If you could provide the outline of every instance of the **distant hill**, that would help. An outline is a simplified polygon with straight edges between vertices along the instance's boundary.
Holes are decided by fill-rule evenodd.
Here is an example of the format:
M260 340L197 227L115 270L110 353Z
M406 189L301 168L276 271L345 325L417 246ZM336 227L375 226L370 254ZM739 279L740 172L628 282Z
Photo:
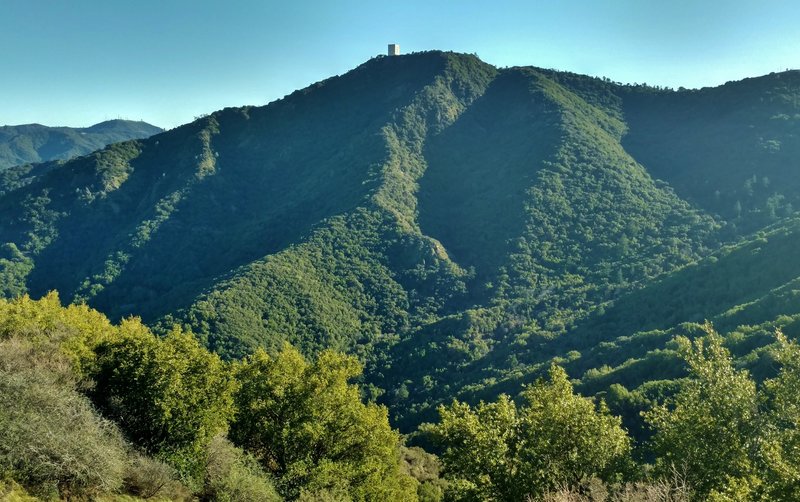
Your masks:
M436 405L456 397L473 401L517 392L558 360L588 393L606 393L617 383L633 390L656 378L675 378L682 370L668 344L672 333L697 331L694 323L709 318L728 331L747 324L759 325L758 336L735 335L745 362L756 364L767 326L800 314L797 209L800 203L800 72L778 73L699 90L676 90L618 84L608 80L531 67L498 69L470 55L430 52L373 59L345 74L318 83L265 106L225 109L152 138L116 143L77 159L0 172L0 293L41 295L56 288L67 301L85 301L116 319L137 314L158 330L176 321L190 328L210 349L234 359L262 346L274 350L287 340L308 354L330 347L358 355L366 366L365 379L404 431L434 417ZM627 416L636 417L634 406L620 398L610 403Z
M112 143L133 139L142 139L163 131L162 129L141 121L119 120L109 120L86 128L50 127L37 124L32 124L0 127L0 170L10 167L30 163L35 163L53 160L64 160L89 153Z

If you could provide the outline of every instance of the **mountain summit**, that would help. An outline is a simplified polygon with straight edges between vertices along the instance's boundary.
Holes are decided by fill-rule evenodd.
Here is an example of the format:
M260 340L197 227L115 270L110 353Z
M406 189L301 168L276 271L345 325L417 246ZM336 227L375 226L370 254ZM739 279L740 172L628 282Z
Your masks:
M0 127L0 170L17 165L54 160L64 160L89 153L112 143L133 139L143 139L164 130L141 121L119 120L110 120L85 128L55 127L32 124Z
M656 310L673 280L713 263L742 267L780 258L798 233L792 216L800 201L799 153L800 72L779 73L707 89L673 91L530 67L498 69L470 55L430 52L372 59L348 73L322 81L265 106L226 109L151 138L121 142L68 162L38 165L36 175L0 177L0 288L5 296L58 290L66 301L84 301L116 318L135 314L156 327L176 321L189 327L208 347L231 359L263 346L274 349L288 340L309 354L330 347L356 354L366 363L368 382L382 389L398 423L407 428L429 417L435 404L453 397L474 398L512 391L535 376L555 357L584 370L622 363L606 343L637 332L720 315L740 304L750 305L800 276L795 266L759 278L719 298L704 296L708 309L673 302L668 324L651 322L647 312L620 313L618 305L638 305L631 298L649 298ZM769 303L740 317L753 324L800 311L800 305ZM762 238L776 246L752 244Z

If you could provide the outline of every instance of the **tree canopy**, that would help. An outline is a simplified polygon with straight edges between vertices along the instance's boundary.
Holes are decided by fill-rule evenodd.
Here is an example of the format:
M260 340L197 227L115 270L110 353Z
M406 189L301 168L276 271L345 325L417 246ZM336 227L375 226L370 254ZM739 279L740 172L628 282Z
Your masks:
M399 470L399 436L389 425L386 409L373 403L362 403L359 387L349 382L361 374L361 368L355 358L328 351L323 352L313 363L308 363L297 350L287 345L272 357L261 349L236 366L235 377L241 386L235 394L236 414L231 423L230 437L236 443L247 448L276 479L277 487L285 497L294 498L305 492L347 493L354 500L411 500L415 498L415 482Z
M555 365L550 368L549 381L541 380L521 391L522 404L519 408L508 396L502 396L494 403L481 403L475 408L457 401L447 407L440 407L441 422L426 428L443 449L444 475L458 482L454 485L467 492L458 496L476 500L522 500L526 497L538 497L562 485L569 485L593 476L608 479L623 471L630 452L630 441L618 418L611 416L603 403L595 404L592 399L576 395L563 369Z

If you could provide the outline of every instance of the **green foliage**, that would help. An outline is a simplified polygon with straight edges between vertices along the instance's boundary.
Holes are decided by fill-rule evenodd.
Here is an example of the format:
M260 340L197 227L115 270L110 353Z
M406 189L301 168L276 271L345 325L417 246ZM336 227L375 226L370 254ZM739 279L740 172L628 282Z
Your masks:
M800 497L800 486L797 481L800 477L800 458L796 453L800 447L800 397L797 392L800 387L800 345L795 341L790 341L779 331L777 335L776 358L781 367L779 374L764 383L764 396L762 400L768 402L768 410L761 424L761 455L767 467L763 472L767 494L774 500L791 500Z
M178 501L187 501L192 499L191 491L178 480L178 472L168 464L152 457L134 452L129 460L124 479L124 492L146 499Z
M797 385L800 380L800 349L796 341L789 341L779 330L770 349L780 369L777 375L757 386L747 371L736 368L730 353L723 345L723 339L707 323L705 336L692 342L684 338L678 339L679 351L689 368L689 374L676 394L646 414L647 421L656 431L651 445L658 457L656 467L663 472L675 468L683 472L698 497L710 500L792 500L798 497L797 474L800 467L796 454L800 416L798 410Z
M3 258L0 258L0 284L2 284L2 296L9 297L15 297L23 295L26 291L25 286L25 277L29 274L33 267L33 262L21 252L14 243L6 243L2 249Z
M54 494L83 496L117 490L122 484L127 462L127 446L115 424L97 415L88 399L77 391L81 381L74 375L72 361L59 345L68 335L71 326L45 325L52 320L52 304L58 298L50 297L42 301L43 309L25 299L11 305L3 303L0 312L2 334L0 338L0 474L6 473L35 492L47 496ZM74 311L63 317L75 318Z
M459 499L474 500L521 500L527 496L539 496L561 485L574 483L592 476L600 476L610 479L623 468L630 449L630 442L617 417L611 416L602 402L597 406L589 399L575 395L564 370L555 365L550 368L550 381L538 381L521 393L525 403L518 408L507 396L501 396L498 401L489 404L481 403L474 409L467 404L455 402L450 406L440 408L441 423L426 428L443 449L444 472L448 478L463 480L452 486Z
M416 480L419 484L417 487L417 495L420 502L439 502L443 499L445 490L447 489L447 481L440 477L441 466L437 457L418 447L401 448L402 463L405 472Z
M797 475L793 456L792 345L770 335L778 327L791 338L800 334L797 193L798 73L788 72L698 91L672 91L535 68L496 69L472 56L433 52L377 59L263 107L226 109L148 140L121 142L76 160L14 167L0 174L0 294L9 297L58 289L71 301L86 301L117 319L137 313L165 339L157 338L133 320L116 327L86 307L61 308L57 300L0 302L0 338L23 333L37 350L53 350L75 380L134 442L170 461L199 494L208 442L225 428L232 409L227 367L172 328L177 323L226 360L266 350L238 369L251 389L306 389L296 381L280 383L276 360L315 385L339 388L327 402L308 386L309 396L294 395L297 427L256 429L235 421L257 445L256 455L284 493L307 498L367 498L353 477L367 467L290 449L293 441L336 453L335 422L309 409L342 406L382 431L380 451L395 460L397 439L376 404L363 405L348 384L330 383L356 374L352 360L333 372L326 348L353 354L364 366L362 393L387 405L394 423L408 433L454 398L478 407L463 404L462 419L475 414L533 413L534 405L494 402L498 395L546 391L536 380L555 362L576 378L579 392L603 397L638 442L637 458L650 460L649 436L686 432L683 424L719 405L743 428L752 427L745 408L725 407L722 397L692 407L701 394L755 388L757 441L738 428L716 430L714 420L695 423L722 437L743 436L714 452L718 469L695 481L708 496L797 498L790 480ZM413 473L428 461L402 463L418 483L396 473L396 463L368 462L393 490L435 500L447 493L475 493L477 480L458 478L447 487L433 475ZM689 341L704 336L704 318L728 332L723 344L686 366ZM716 388L692 385L692 363L722 372ZM587 413L584 400L566 401L564 416L543 405L539 413L556 421ZM662 428L648 431L639 414L654 407ZM578 469L562 458L552 474L573 479ZM282 347L288 341L317 363L289 358ZM271 447L289 453L293 468L276 466ZM683 453L661 449L660 474ZM541 458L555 453L527 437ZM486 439L489 458L507 459ZM259 402L255 391L236 394L249 403ZM500 431L484 434L502 445Z
M479 500L502 500L512 498L521 498L527 494L527 487L520 486L513 474L525 466L518 465L514 446L519 442L516 436L517 408L507 396L501 396L497 402L489 404L480 403L474 411L467 404L455 402L448 408L440 408L441 422L431 429L435 441L445 448L442 458L444 465L444 473L449 479L464 480L451 484L451 491L467 491L459 496L463 498Z
M185 475L193 475L198 467L196 457L215 435L225 430L228 420L232 413L232 393L234 386L225 366L219 358L203 349L191 335L175 329L162 340L158 339L136 319L129 319L120 324L118 336L97 347L97 369L92 375L95 385L91 395L103 413L117 421L129 439L151 453L156 453L177 467Z
M0 480L0 498L5 502L37 502L41 500L29 495L21 486L14 482L8 482Z
M734 224L729 230L733 232L748 232L792 213L798 202L798 182L791 169L786 169L800 152L796 134L800 90L798 72L786 72L729 83L719 87L680 92L628 92L623 95L625 114L630 126L630 132L623 143L630 152L651 170L655 176L670 183L682 197Z
M533 346L575 330L600 305L608 304L627 290L699 258L715 240L716 222L682 202L670 188L656 181L618 143L625 130L614 101L591 103L536 69L518 68L499 73L484 93L445 132L431 140L427 155L428 167L420 182L420 222L423 231L440 240L449 256L458 263L474 267L475 275L462 308L471 300L483 306L479 316L492 320L453 326L460 313L412 329L395 349L390 367L382 370L389 397L406 389L416 402L392 401L401 425L413 426L422 418L430 419L434 403L451 398L454 389L474 401L479 393L502 378L533 380L545 367L553 352L532 350ZM431 364L414 364L422 354ZM462 310L465 318L480 310ZM499 388L484 393L495 396ZM455 223L466 218L468 225Z
M237 444L247 448L275 478L278 491L288 498L294 498L305 492L347 492L353 500L412 500L416 498L414 480L400 471L397 433L390 428L385 408L372 403L362 404L358 387L348 382L362 371L355 359L328 351L322 352L315 362L309 363L293 348L286 346L273 357L260 350L238 365L235 374L242 387L234 394L237 412L231 424L230 437Z
M656 431L652 445L658 456L658 466L664 471L677 467L686 469L688 480L700 497L707 496L714 490L720 491L737 479L746 480L753 469L752 457L757 423L758 404L755 385L746 372L735 368L729 353L722 345L723 339L707 326L707 336L691 342L684 338L678 338L679 350L689 367L689 377L675 397L666 404L656 407L647 414L647 421Z
M96 357L95 350L98 345L112 336L114 329L106 317L84 305L73 305L62 307L57 293L51 292L38 300L33 300L26 295L11 301L0 300L0 340L22 338L38 351L46 352L50 351L59 353L70 364L78 379L86 378L94 366Z
M674 350L651 354L679 323L710 318L727 329L796 313L795 226L784 223L731 249L720 244L790 216L798 204L792 160L800 150L796 134L798 75L790 72L699 91L676 92L535 68L494 68L473 56L433 51L396 58L375 58L345 74L318 83L265 106L225 109L152 138L118 143L71 161L17 167L0 174L0 294L8 297L57 289L70 301L85 301L117 320L134 313L163 335L177 323L197 334L204 345L228 360L243 357L260 347L275 352L288 341L310 357L330 348L356 355L365 367L365 383L385 391L381 397L404 432L435 415L436 406L455 397L472 403L516 390L545 372L551 360L562 357L571 375L585 375L583 389L601 393L613 382L636 391L636 374L651 364L669 372ZM636 333L653 330L643 349L632 349ZM685 267L716 250L717 261ZM619 351L598 347L622 337Z

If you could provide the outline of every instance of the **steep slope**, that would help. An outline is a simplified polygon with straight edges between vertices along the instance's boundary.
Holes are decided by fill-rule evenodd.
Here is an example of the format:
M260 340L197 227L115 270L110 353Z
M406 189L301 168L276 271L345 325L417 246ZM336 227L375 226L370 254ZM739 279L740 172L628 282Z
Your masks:
M119 120L109 120L86 128L50 127L34 124L0 127L0 171L13 166L55 160L64 160L89 153L112 143L133 139L147 138L164 130L141 121Z
M309 350L332 346L340 349L357 350L368 360L381 355L371 351L373 343L386 343L420 319L436 316L453 298L463 294L465 273L449 259L440 244L421 233L416 222L416 181L426 168L423 150L426 139L446 128L483 90L496 71L473 57L431 54L416 57L433 58L445 64L441 71L404 106L395 109L377 136L384 146L383 155L376 158L368 177L374 188L351 210L321 222L305 241L250 265L200 298L185 315L192 327L210 341L209 345L226 354L235 355L255 345L275 345L286 339ZM386 65L397 65L396 61L385 61Z
M150 320L189 305L205 288L218 295L243 275L250 281L270 283L270 272L260 270L261 258L285 250L265 265L271 271L280 260L288 259L292 268L275 271L280 287L268 287L270 293L286 288L288 306L262 298L263 306L252 311L259 329L253 330L240 303L240 315L222 319L228 326L245 325L247 330L216 332L231 348L228 355L239 355L267 336L285 336L302 345L320 347L329 342L328 329L349 339L348 346L364 331L371 333L405 321L410 307L396 281L423 284L430 290L458 288L459 268L438 254L435 243L414 232L414 181L424 168L419 155L425 135L452 120L496 70L472 58L432 53L410 58L376 59L341 77L330 79L266 107L228 110L145 141L121 143L53 170L21 190L12 191L0 201L4 214L23 214L0 229L8 248L5 264L8 294L26 289L37 295L54 287L68 298L85 299L116 316L137 313ZM360 294L343 274L357 269L339 249L352 245L363 272L366 292ZM303 264L297 261L307 251L312 260L307 279L323 292L303 290ZM308 303L309 298L320 300L300 316L292 315L293 304ZM408 268L381 272L374 261L378 259ZM428 300L439 293L415 301L426 311L435 310ZM246 267L216 288L212 286L239 267ZM381 321L370 321L367 312L381 309ZM314 325L310 311L319 311L322 327ZM316 247L326 245L336 256L325 255ZM444 277L418 266L421 260L429 259L428 268ZM344 292L336 296L326 289L335 286ZM247 297L235 291L237 302ZM36 222L24 217L35 212ZM277 322L288 317L290 326Z
M474 155L469 158L502 170L504 157L524 158L530 162L512 161L513 170L493 176L494 180L513 175L502 195L520 194L512 200L518 207L503 206L504 219L516 215L515 231L504 237L507 245L501 268L494 270L496 282L485 285L488 307L469 310L420 328L396 346L387 380L380 385L394 391L394 409L411 408L411 423L431 417L432 405L452 396L455 390L489 387L503 374L528 371L524 364L537 359L540 344L573 330L588 313L621 293L691 261L707 252L717 224L679 199L668 187L653 180L618 144L626 128L611 108L593 105L534 69L511 69L505 74L526 98L503 104L503 100L514 93L504 88L485 109L507 118L531 110L525 124L546 124L546 140L521 127L497 128L526 137L512 142L513 147L487 149L493 157L488 161ZM478 199L467 192L450 198L468 203L473 216L459 226L446 228L447 219L437 219L448 236L440 238L448 250L450 241L470 242L464 234L485 228L498 229L497 205L504 197ZM464 189L459 153L450 162L432 163L428 172L439 178L438 169L449 171L450 180L436 182L450 190ZM473 138L465 139L463 144L480 145L486 135L476 127ZM539 158L529 156L531 146L540 144ZM406 395L416 396L412 403L403 403ZM481 99L492 99L491 86ZM481 246L472 248L481 258ZM494 81L507 85L502 76Z
M226 358L237 358L260 346L274 349L287 340L311 354L329 346L357 354L367 366L365 378L375 397L390 405L395 423L407 430L432 417L437 404L457 397L471 401L517 391L556 359L590 392L606 392L615 381L638 387L643 381L617 379L643 360L667 379L681 374L664 347L683 323L714 319L727 330L741 324L763 324L800 313L795 294L800 269L791 253L800 228L788 215L798 191L795 161L800 144L794 119L800 84L792 72L700 91L669 91L535 68L497 69L465 54L429 52L398 57L381 57L263 107L230 108L152 138L119 143L65 163L41 163L24 171L7 170L0 178L0 291L7 296L58 289L66 300L84 301L116 318L134 314L157 328L180 322ZM741 211L724 211L740 195L745 172L754 198L740 201Z
M626 153L608 163L612 180L631 154L665 192L683 196L695 207L665 218L687 233L668 235L671 226L651 227L653 248L596 261L599 248L582 248L588 239L609 237L604 249L628 250L632 238L641 242L650 232L642 232L639 221L651 223L667 208L650 197L645 207L657 210L640 220L637 204L615 206L610 217L596 206L581 218L592 223L572 232L581 238L576 244L568 239L575 209L552 198L538 198L537 208L556 208L551 233L545 219L535 222L539 235L562 236L557 242L537 241L522 270L533 271L550 262L540 250L559 253L558 265L578 259L595 277L588 281L579 273L562 277L577 280L578 288L530 287L528 294L506 293L500 309L474 309L430 325L398 345L390 381L382 385L394 391L394 408L411 412L397 417L403 425L434 418L433 406L455 394L465 400L491 399L500 392L517 393L522 383L533 381L554 360L567 364L571 376L593 382L582 387L585 392L604 392L616 381L636 387L653 379L675 377L685 370L674 353L663 349L673 336L687 331L672 327L683 322L710 319L726 332L744 324L768 326L791 324L800 310L796 294L797 272L791 243L800 229L790 222L748 238L735 248L725 248L698 267L690 266L653 283L669 266L642 275L626 273L646 265L637 260L682 255L691 263L693 251L703 255L720 243L772 222L793 211L792 202L798 194L796 152L800 145L799 128L792 122L800 89L797 71L696 91L672 91L640 86L620 86L604 80L550 71L539 72L595 109L603 110L608 118L624 121L624 131L618 137ZM585 133L593 129L585 122L574 128L578 135L567 139L565 151L583 150L592 170L602 166L606 142L586 143ZM577 184L563 190L581 204L603 195L602 185L592 185L585 169ZM691 223L705 214L715 217L715 237L694 248L684 236L700 237L704 231ZM724 211L721 199L742 194L736 175L747 172L744 187L751 196L742 212ZM741 344L768 344L767 327L748 329L761 334ZM628 408L629 425L641 426L638 410ZM560 176L545 184L550 195L563 184ZM621 216L626 232L615 231L608 221ZM766 137L777 138L781 148L762 148ZM606 285L604 296L592 290L599 284ZM644 386L642 392L655 392L658 388ZM688 333L703 333L695 324ZM548 339L561 331L569 336ZM578 171L568 163L567 174ZM773 187L770 176L782 181ZM619 364L606 378L598 378ZM572 162L580 155L564 156Z
M626 148L650 169L654 176L669 182L680 195L706 210L732 222L740 233L749 233L759 227L791 214L800 202L800 181L796 175L800 153L800 90L800 71L790 71L731 83L720 87L682 92L631 93L625 97L625 114L631 130L624 143Z
M380 132L392 110L403 105L443 67L444 59L431 57L407 69L376 62L370 75L359 69L344 77L325 82L264 108L227 110L131 148L142 149L127 162L125 181L117 188L72 212L60 225L66 230L42 261L52 265L40 268L30 279L31 291L43 291L55 285L67 294L97 299L97 305L113 307L112 312L139 312L151 319L174 304L161 296L179 284L184 288L202 288L207 280L293 243L318 221L353 207L358 200L374 189L369 180L386 152ZM90 255L65 256L63 249L77 249L88 239L95 243ZM395 71L407 76L404 85L395 84ZM139 291L131 291L129 279L137 282ZM98 163L105 162L109 155L100 155ZM113 296L118 290L125 299Z

